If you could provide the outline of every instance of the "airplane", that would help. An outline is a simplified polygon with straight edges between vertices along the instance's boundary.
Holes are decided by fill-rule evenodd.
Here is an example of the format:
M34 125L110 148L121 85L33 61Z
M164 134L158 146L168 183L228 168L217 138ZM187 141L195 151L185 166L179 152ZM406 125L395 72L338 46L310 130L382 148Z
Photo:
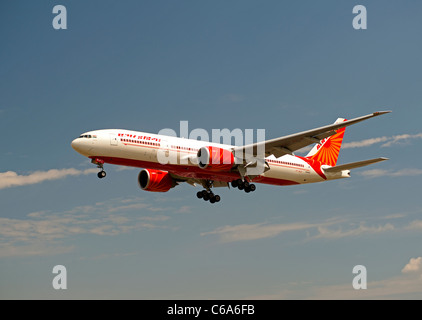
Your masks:
M195 186L200 185L205 189L197 193L197 198L214 203L219 202L222 198L212 192L211 188L221 187L236 188L247 193L255 191L255 183L259 183L282 186L321 182L350 177L350 170L383 161L388 159L383 157L338 165L337 161L346 127L371 118L386 114L392 111L380 111L349 120L340 118L333 124L273 139L240 146L236 146L121 129L104 129L86 132L72 141L71 146L79 153L89 158L99 168L98 177L103 179L106 175L103 164L109 164L142 168L138 176L138 184L142 190L153 192L166 192L183 182ZM315 145L306 156L297 156L294 152L314 143ZM173 161L164 162L158 158L165 156L174 155Z

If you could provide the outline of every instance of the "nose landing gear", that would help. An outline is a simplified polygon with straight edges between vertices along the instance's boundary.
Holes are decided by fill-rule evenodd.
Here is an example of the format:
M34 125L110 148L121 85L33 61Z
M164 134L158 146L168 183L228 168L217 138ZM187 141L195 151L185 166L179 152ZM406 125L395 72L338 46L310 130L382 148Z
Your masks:
M97 176L101 179L106 177L106 172L104 170L100 170L102 171L98 172Z
M104 160L99 159L95 158L96 159L92 159L91 162L92 163L97 165L97 168L100 168L101 170L102 171L98 172L97 177L101 179L106 177L106 172L105 172L103 167L104 163Z

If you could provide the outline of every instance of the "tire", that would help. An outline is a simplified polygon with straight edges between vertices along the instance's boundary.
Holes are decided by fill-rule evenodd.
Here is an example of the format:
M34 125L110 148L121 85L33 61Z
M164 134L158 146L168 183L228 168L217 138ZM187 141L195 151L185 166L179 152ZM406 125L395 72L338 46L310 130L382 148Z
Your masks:
M203 199L206 201L210 200L209 194L207 192L207 194L203 196Z
M197 192L197 198L201 199L202 197L203 199L203 195L202 192Z
M104 171L100 171L99 173L98 171L98 175L97 173L98 178L102 179L102 178L106 177L106 172Z
M250 185L248 181L244 180L246 181L243 181L243 184L245 189L249 187L249 185Z
M221 199L219 195L216 195L214 199L215 199L215 202L219 202Z
M251 190L249 186L247 187L243 190L247 193L251 192Z
M238 183L237 180L233 180L231 183L231 185L233 188L237 188L238 187Z
M243 190L244 189L244 185L243 184L239 184L238 187L239 190Z
M250 184L250 186L249 187L252 192L256 190L256 186L254 184Z
M216 201L216 200L213 196L210 200L210 203L215 203Z

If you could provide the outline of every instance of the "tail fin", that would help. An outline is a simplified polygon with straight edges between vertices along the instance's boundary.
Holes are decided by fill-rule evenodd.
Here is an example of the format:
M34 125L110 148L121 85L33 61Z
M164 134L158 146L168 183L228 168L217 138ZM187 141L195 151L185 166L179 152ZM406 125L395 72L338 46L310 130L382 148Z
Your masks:
M331 166L335 166L336 165L343 138L344 136L345 128L341 128L337 130L335 134L329 137L322 140L317 144L313 148L307 155L306 158L315 160L319 161L323 164ZM342 118L338 118L335 123L340 123L347 120Z

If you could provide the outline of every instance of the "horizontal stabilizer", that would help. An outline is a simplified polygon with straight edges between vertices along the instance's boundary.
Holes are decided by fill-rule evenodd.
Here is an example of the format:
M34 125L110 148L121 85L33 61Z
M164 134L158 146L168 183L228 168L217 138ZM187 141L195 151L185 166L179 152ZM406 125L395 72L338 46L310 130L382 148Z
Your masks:
M350 163L332 167L323 170L326 172L340 172L344 170L348 170L357 168L365 166L382 161L389 160L390 159L382 157L378 158Z

